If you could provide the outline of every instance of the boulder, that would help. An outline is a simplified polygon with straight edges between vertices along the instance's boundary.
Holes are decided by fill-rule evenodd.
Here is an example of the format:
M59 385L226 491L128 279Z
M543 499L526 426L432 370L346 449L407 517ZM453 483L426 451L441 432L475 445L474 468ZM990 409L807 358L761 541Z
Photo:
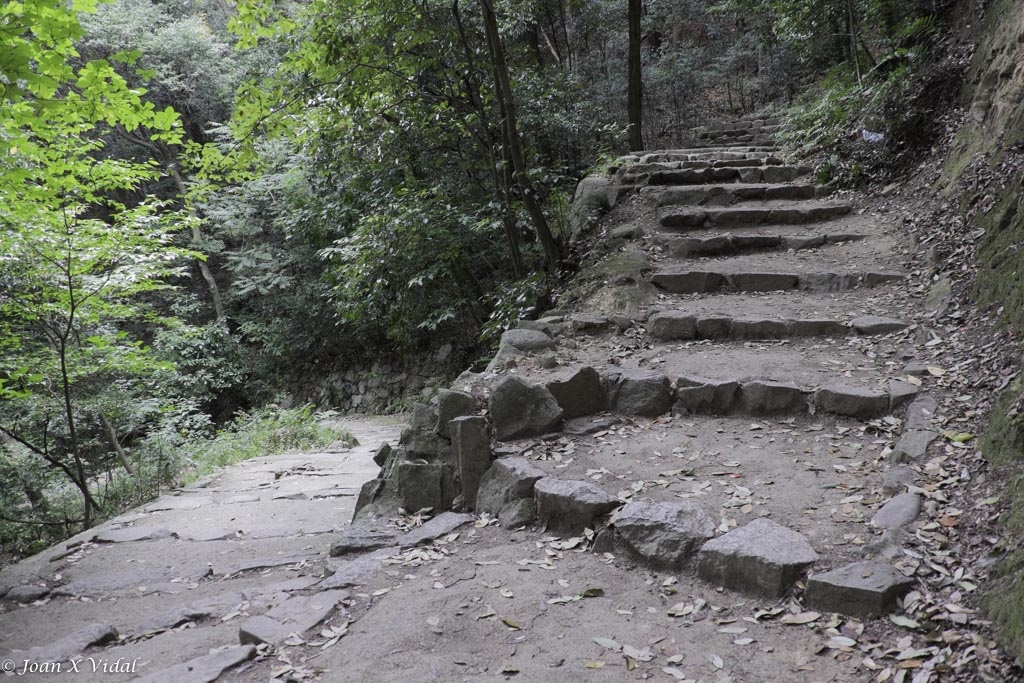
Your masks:
M890 494L902 493L914 481L916 474L910 467L902 466L892 468L886 472L883 478L882 489L883 493Z
M762 517L704 544L699 553L697 571L701 579L732 590L770 599L781 597L793 584L801 573L819 558L803 535Z
M545 472L521 457L508 457L495 460L481 478L477 499L477 510L496 516L508 505L517 500L533 497L536 482L546 476Z
M431 463L405 461L400 463L395 469L398 495L405 510L410 513L426 508L438 512L450 509L452 501L458 493L455 481L454 471L448 464L439 462Z
M470 393L441 389L438 393L438 402L437 409L438 421L437 426L439 435L449 438L449 423L455 418L474 414L477 408L477 401Z
M498 516L499 521L502 527L508 529L516 529L533 523L537 515L537 507L536 500L531 497L529 498L521 498L511 502L502 509Z
M918 516L921 506L921 500L919 496L909 492L900 494L894 497L878 510L872 518L871 524L882 529L896 529L912 523Z
M391 453L392 449L389 443L383 441L374 453L373 462L379 466L383 466Z
M687 313L678 311L663 311L649 317L646 324L646 329L651 338L659 341L688 340L696 338L697 318Z
M804 596L804 605L809 608L838 613L860 618L880 617L892 610L897 600L913 586L915 581L892 567L869 561L862 561L810 577Z
M442 460L451 460L451 442L437 433L436 420L429 428L415 427L403 430L398 444L404 449L407 458L411 460L418 459L424 459L429 461Z
M610 525L616 546L624 548L630 555L642 563L657 569L676 570L685 567L696 554L702 545L714 536L715 522L699 505L691 501L678 502L630 502L618 511Z
M731 380L718 380L685 375L677 378L675 388L676 401L673 409L680 414L725 414L733 411L738 406L740 386L738 382Z
M619 501L591 482L546 477L536 482L534 492L537 503L537 517L551 529L565 533L580 533L585 528L594 526L597 518L609 512L619 505Z
M451 435L453 452L461 483L461 491L466 506L470 509L476 508L478 490L481 478L491 465L491 454L487 419L480 416L463 416L451 420L449 428Z
M555 348L555 341L545 333L535 330L517 328L508 330L502 334L500 346L510 346L522 352L534 352L546 350L551 350Z
M670 381L666 375L644 369L625 369L606 374L609 409L622 414L655 417L666 413L672 405L672 393Z
M547 383L546 387L562 409L564 419L570 419L590 415L603 411L607 404L607 399L605 386L600 375L594 368L585 366L580 368L567 379L554 381Z
M560 425L563 415L563 410L556 399L547 388L530 384L515 376L506 376L495 386L489 401L489 410L498 441L507 441L522 437L537 436L553 430Z

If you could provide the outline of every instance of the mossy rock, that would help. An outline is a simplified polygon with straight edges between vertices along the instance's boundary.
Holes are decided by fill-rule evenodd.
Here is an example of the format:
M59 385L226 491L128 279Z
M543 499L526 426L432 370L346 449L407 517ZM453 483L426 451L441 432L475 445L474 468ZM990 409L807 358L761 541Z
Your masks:
M1024 382L1019 377L1005 389L993 406L989 414L989 423L981 442L981 449L987 459L995 465L1024 464L1024 408Z
M1020 661L1024 661L1024 550L1018 550L1001 561L993 574L993 584L982 598L982 606L987 616L992 620L998 631L1000 641L1007 650Z

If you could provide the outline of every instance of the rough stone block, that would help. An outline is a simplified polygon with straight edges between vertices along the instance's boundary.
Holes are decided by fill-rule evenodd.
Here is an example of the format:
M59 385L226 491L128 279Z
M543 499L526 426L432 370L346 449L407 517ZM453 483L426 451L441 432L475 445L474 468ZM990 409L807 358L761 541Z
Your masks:
M694 271L685 271L683 272L662 272L656 273L651 277L651 281L654 285L672 293L684 294L716 292L726 284L726 278L721 273Z
M677 379L675 388L676 402L674 407L677 413L708 414L725 414L733 411L738 406L740 386L738 382L731 380L723 380L709 379L691 376L682 376Z
M619 501L591 482L561 479L546 477L536 482L534 492L537 503L537 515L541 522L547 524L550 529L566 533L579 533L585 528L594 526L597 518L609 512L619 505Z
M399 442L409 459L424 459L429 461L440 460L451 460L451 445L449 440L438 435L436 422L428 428L415 427L404 430L401 435Z
M629 555L652 568L674 570L687 566L703 544L714 536L715 522L701 506L691 501L679 502L630 502L617 512L611 525L616 545L625 549Z
M905 492L906 487L912 484L915 478L916 474L910 467L902 466L898 466L893 468L886 472L883 478L882 489L883 493L890 495Z
M567 379L549 382L546 387L562 409L564 419L571 419L594 414L605 410L607 403L607 394L604 383L599 373L594 368L586 366L580 368Z
M498 441L508 441L513 439L543 434L556 428L562 421L563 411L550 391L544 387L532 385L515 376L506 376L494 387L489 404L489 410Z
M786 236L782 238L783 242L783 248L795 251L820 247L824 245L827 238L823 235L816 236Z
M838 613L860 618L880 617L892 610L898 598L907 592L915 583L914 579L907 577L893 567L868 561L862 561L810 577L804 596L804 605L809 608Z
M890 410L893 410L913 399L919 392L919 388L911 383L898 380L889 380L887 386L890 402Z
M450 436L449 429L449 423L456 418L473 414L477 408L477 401L470 393L441 389L438 393L438 403L437 407L438 421L438 433L442 436L446 437Z
M858 287L860 279L858 274L852 273L817 272L819 273L807 273L801 276L800 287L806 290L814 292L834 292L847 291Z
M696 317L688 313L677 311L664 311L653 315L647 320L646 327L648 334L654 339L659 341L690 340L696 338Z
M744 410L753 415L768 415L790 413L802 413L807 411L807 401L801 389L794 384L764 380L754 380L740 384L740 391L741 401Z
M703 226L707 220L708 216L707 212L703 211L678 211L664 214L660 217L660 223L662 227L671 228L681 228L683 229L696 228Z
M607 375L606 380L610 410L627 415L638 415L648 417L655 417L668 411L672 404L672 391L668 377L660 373L639 369L624 369Z
M765 319L734 319L731 326L734 337L739 340L768 339L783 339L791 336L791 328L788 321Z
M463 416L451 420L449 424L455 461L458 468L462 494L466 506L470 509L476 509L478 487L483 474L491 467L491 453L487 418L479 416Z
M924 457L930 444L938 437L938 433L930 430L924 430L910 429L903 432L889 457L890 461L894 463L902 463L918 461Z
M771 599L780 597L791 587L802 571L819 559L803 535L762 517L704 544L699 553L697 571L699 577L710 583L741 592Z
M340 557L346 555L371 551L398 545L397 535L394 531L357 525L347 527L342 531L339 538L330 546L330 557Z
M723 316L698 317L696 324L696 336L700 339L726 339L732 337L732 318Z
M454 482L454 470L444 463L401 462L395 469L398 494L406 511L411 513L424 508L429 508L436 512L449 509L456 494Z
M521 498L507 504L498 515L498 519L502 527L508 529L516 529L533 523L537 515L537 507L536 500L532 497L528 498Z
M743 251L752 250L770 250L779 248L781 245L781 238L776 235L737 235L732 237L732 241L737 250Z
M473 515L446 511L434 517L419 527L398 538L398 546L405 548L413 547L431 542L454 531L465 524L472 523L475 519Z
M933 423L934 418L938 410L938 401L933 397L926 394L919 394L911 403L907 409L905 417L905 428L908 430L929 430Z
M542 332L536 330L522 329L509 329L502 334L500 345L505 345L510 346L522 352L533 352L554 349L556 344L552 338Z
M383 442L376 450L373 457L373 462L379 466L383 466L391 453L392 449L389 443Z
M786 290L795 289L798 285L799 280L797 274L787 273L750 272L746 273L733 273L728 276L729 285L737 291L758 292Z
M850 332L849 327L845 324L838 321L823 319L795 319L789 321L792 336L797 337L810 337L814 336L831 337L839 337L844 336Z
M864 420L876 418L886 414L889 410L889 394L857 387L833 385L819 388L814 394L813 403L818 410L828 413L842 415Z
M569 326L573 333L578 334L593 334L609 331L610 320L605 316L595 314L581 313L570 317L569 322Z
M707 211L707 223L719 227L732 227L758 225L767 222L772 210L758 208L742 207Z
M184 680L193 683L211 683L219 678L224 672L245 662L255 657L257 649L254 645L248 644L218 650L212 653L195 658L160 671L149 674L135 679L135 683L179 683Z
M533 497L536 482L548 475L521 456L496 459L481 480L477 498L477 510L496 516L509 504L516 500Z

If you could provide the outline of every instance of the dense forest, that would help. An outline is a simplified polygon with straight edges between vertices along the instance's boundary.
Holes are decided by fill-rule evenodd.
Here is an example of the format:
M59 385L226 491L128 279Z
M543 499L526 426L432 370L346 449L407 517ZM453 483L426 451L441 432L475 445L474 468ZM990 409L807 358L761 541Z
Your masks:
M158 0L22 1L0 5L0 132L5 146L0 168L0 540L9 555L31 552L220 463L274 445L297 445L335 438L316 418L338 398L327 377L385 361L397 367L448 345L450 368L467 367L514 321L553 301L580 258L580 246L569 241L571 200L577 180L632 147L664 148L683 143L704 123L756 112L786 113L789 141L819 156L819 182L865 183L908 171L919 146L929 144L927 109L954 95L953 78L929 57L951 4L927 0L742 0L621 3L608 0L338 1L288 3ZM866 130L887 140L864 154L855 143ZM405 396L369 409L403 409Z

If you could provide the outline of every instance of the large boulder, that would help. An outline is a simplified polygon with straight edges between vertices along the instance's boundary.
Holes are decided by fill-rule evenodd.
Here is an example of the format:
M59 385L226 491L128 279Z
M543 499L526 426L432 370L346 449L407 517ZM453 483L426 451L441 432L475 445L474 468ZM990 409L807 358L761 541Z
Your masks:
M520 456L496 459L481 478L477 496L477 511L497 516L510 504L522 499L532 499L536 482L546 476L545 472Z
M437 429L440 436L449 437L449 422L456 418L473 414L477 408L476 399L470 394L465 392L442 389L438 393L438 401L437 412L438 416Z
M455 461L458 468L464 502L469 509L476 509L477 494L481 478L491 465L491 455L487 419L480 416L463 416L452 420L449 424Z
M495 429L496 437L499 441L507 441L522 437L537 436L553 430L560 425L563 417L563 410L556 399L547 388L530 384L515 376L506 376L495 386L489 401L489 412Z
M860 618L880 617L893 609L897 599L907 592L916 582L892 567L869 561L862 561L810 577L804 596L804 605L809 608L841 613Z

